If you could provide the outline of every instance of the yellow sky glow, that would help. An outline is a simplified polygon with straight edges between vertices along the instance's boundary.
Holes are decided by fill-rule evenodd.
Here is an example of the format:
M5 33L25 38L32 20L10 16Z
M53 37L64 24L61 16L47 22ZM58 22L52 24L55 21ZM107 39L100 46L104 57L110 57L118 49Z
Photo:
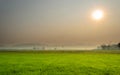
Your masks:
M103 18L104 16L104 14L102 10L95 10L94 12L93 10L92 17L94 20L99 20Z

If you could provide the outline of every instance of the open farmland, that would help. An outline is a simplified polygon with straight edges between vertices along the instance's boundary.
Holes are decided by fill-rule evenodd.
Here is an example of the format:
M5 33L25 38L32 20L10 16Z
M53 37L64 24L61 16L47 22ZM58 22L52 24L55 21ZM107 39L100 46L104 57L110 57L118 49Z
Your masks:
M108 50L102 51L102 50L100 51L1 51L0 54L0 75L120 75L120 51L113 51L115 50L107 51Z

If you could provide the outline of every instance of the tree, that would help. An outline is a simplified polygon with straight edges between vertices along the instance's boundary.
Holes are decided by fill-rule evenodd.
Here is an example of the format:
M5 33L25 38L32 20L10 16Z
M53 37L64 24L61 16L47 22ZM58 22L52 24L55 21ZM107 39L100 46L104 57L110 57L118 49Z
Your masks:
M101 47L104 51L105 50L107 46L105 45L101 45Z
M120 43L118 43L118 47L120 50Z

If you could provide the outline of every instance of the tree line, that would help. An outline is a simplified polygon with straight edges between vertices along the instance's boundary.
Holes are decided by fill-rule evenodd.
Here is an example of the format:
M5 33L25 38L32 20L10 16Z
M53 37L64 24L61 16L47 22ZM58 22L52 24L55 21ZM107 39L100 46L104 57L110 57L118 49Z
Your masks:
M98 49L107 50L120 50L120 43L116 44L108 45L110 44L106 45L104 44L98 47Z

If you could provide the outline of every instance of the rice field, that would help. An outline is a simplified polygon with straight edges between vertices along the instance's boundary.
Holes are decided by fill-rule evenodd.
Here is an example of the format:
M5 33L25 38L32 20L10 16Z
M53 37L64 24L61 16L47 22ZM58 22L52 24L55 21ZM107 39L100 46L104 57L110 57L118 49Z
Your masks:
M109 50L111 51L106 50L102 51L104 50L96 50L94 51L0 51L0 75L120 75L120 51L118 50Z

